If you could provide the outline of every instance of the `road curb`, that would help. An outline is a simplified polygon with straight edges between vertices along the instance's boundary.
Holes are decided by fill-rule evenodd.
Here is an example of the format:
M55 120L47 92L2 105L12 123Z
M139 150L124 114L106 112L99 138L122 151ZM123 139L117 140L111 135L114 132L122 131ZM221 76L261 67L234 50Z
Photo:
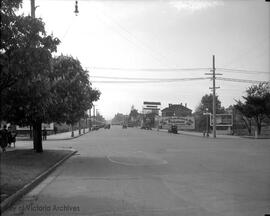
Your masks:
M38 185L41 182L50 174L59 166L66 160L77 152L76 150L70 150L71 152L59 161L53 165L45 171L38 176L33 180L15 193L13 194L2 202L1 203L0 214L1 214L6 210L13 204L22 197L28 192Z
M212 135L209 135L209 137L203 136L203 134L200 134L198 131L198 134L191 134L180 131L179 130L177 134L174 135L183 135L196 137L200 137L208 139L212 139L213 138ZM217 135L216 139L247 139L247 137L238 136L226 137L219 137L219 135ZM168 133L168 131L166 130L156 130L157 132L161 132Z

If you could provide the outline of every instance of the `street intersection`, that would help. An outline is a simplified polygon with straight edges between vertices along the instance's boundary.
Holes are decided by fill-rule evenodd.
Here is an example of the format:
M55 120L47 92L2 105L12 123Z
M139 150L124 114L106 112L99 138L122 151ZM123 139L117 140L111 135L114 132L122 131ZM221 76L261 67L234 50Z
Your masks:
M25 196L3 215L57 215L134 216L197 215L204 216L260 216L270 212L270 149L269 140L217 138L217 139L179 134L170 134L159 131L148 131L135 128L122 129L118 126L114 126L109 130L100 129L71 140L45 141L44 148L75 148L78 153L68 160L37 187Z

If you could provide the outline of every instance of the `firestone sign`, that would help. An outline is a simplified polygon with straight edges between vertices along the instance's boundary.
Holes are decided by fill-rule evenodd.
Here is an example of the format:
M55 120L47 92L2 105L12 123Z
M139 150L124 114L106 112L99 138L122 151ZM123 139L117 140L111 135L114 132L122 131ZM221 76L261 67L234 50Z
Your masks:
M160 126L164 129L169 129L172 125L176 125L178 129L195 129L195 118L191 116L183 117L174 116L172 117L161 117L159 121Z

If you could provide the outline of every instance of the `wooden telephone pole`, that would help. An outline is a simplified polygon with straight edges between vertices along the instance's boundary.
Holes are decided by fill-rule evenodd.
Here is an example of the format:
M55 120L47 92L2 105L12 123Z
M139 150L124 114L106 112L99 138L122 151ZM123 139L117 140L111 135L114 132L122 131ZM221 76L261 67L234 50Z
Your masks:
M34 18L35 18L35 11L36 9L35 4L35 0L31 0L31 17Z
M212 69L211 72L213 73L206 73L206 75L212 75L213 86L209 88L212 89L213 93L213 138L216 138L216 89L220 88L221 87L216 87L216 82L215 84L216 76L217 75L223 75L221 74L216 74L215 61L215 55L213 55L212 65Z

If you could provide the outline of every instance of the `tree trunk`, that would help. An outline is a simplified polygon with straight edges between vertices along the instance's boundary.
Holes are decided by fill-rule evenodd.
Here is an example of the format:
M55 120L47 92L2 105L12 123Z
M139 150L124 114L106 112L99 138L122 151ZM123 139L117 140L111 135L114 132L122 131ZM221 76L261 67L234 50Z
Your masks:
M71 124L71 137L74 137L74 131L73 124Z
M39 153L43 152L42 141L42 122L38 120L33 123L33 142L34 150Z
M80 119L78 124L79 128L79 135L81 135L81 124Z
M257 134L260 135L261 133L261 119L260 121L259 116L256 120L257 128Z
M246 118L242 116L242 118L247 128L249 136L250 134L251 136L251 120L247 118L246 120Z

